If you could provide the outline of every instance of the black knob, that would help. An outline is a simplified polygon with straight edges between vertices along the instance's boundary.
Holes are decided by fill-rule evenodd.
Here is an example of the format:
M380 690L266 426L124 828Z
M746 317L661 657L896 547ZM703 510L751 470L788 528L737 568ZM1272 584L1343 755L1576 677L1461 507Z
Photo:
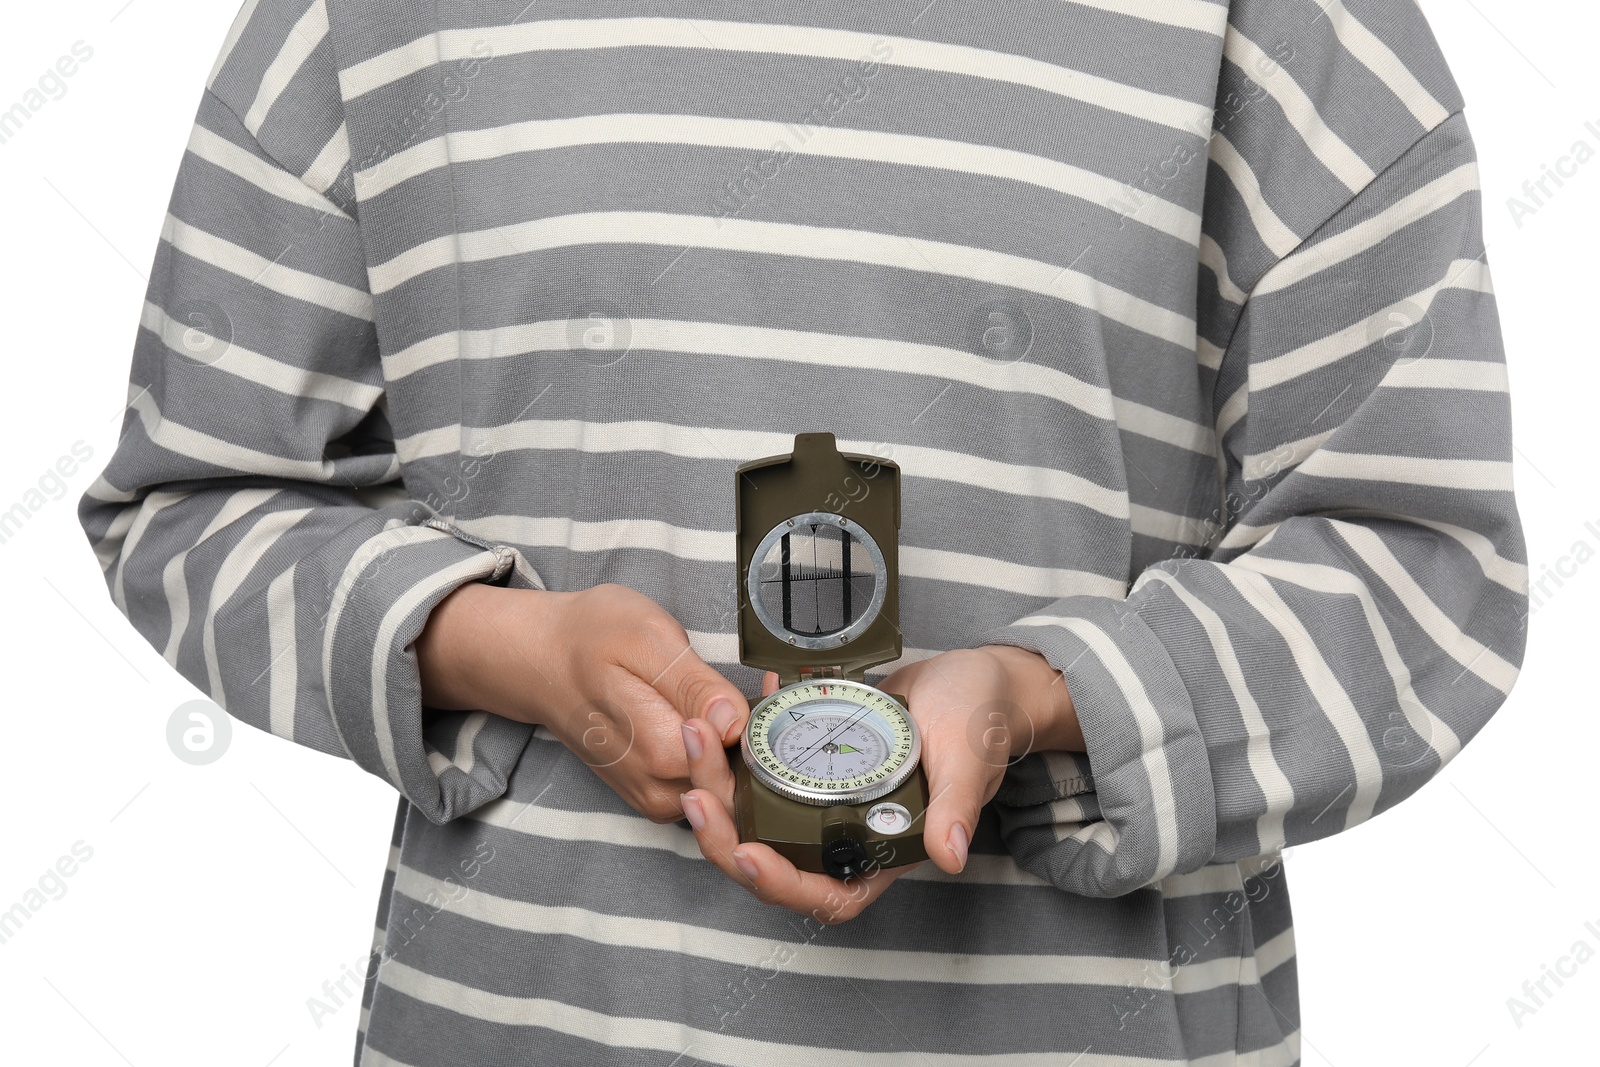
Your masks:
M838 837L824 844L822 852L822 864L825 872L834 878L843 879L863 873L863 865L866 858L866 850L861 843L850 837Z

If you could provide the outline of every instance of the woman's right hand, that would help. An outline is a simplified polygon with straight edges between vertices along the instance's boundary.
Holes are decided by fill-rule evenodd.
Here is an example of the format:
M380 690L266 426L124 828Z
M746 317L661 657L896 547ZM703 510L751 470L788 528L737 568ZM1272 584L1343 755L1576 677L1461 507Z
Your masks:
M693 652L683 627L653 600L625 586L609 584L574 593L505 588L476 582L463 585L435 607L415 645L425 709L483 710L522 722L543 725L640 813L660 824L683 818L680 796L691 787L681 725L690 718L706 718L729 746L737 741L749 712L748 702L735 686Z

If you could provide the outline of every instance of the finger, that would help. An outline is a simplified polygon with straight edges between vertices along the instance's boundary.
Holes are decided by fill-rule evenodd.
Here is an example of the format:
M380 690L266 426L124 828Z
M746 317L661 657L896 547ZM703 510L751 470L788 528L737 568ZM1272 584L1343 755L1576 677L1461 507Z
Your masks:
M696 788L688 791L680 799L684 813L689 822L704 857L731 879L749 889L753 889L753 883L740 868L732 853L741 844L731 811L719 797L704 789Z
M733 810L735 777L727 753L714 727L704 719L695 718L684 721L681 728L688 760L689 777L692 787L708 792L731 814Z
M758 842L740 843L731 805L731 789L726 799L698 783L680 801L705 858L764 902L789 908L829 925L855 917L894 881L916 865L909 865L888 870L878 869L844 880L800 870L773 849ZM712 763L718 758L707 750L699 760L691 758L691 765ZM698 741L709 731L705 724L697 722L695 732Z
M966 864L973 833L995 769L971 752L959 730L959 719L953 716L944 718L944 729L935 728L924 734L922 762L928 779L930 800L925 813L924 843L928 856L940 869L952 874L959 873Z
M770 696L780 688L778 675L774 672L766 672L763 678L762 689L761 693L762 697Z
M878 897L897 879L914 868L915 864L889 869L875 868L867 873L841 880L822 874L802 871L770 847L758 842L745 842L731 851L731 856L745 883L762 902L784 907L828 925L839 923L855 917Z
M840 880L801 871L769 846L755 842L740 843L732 816L699 788L685 795L684 806L694 826L704 856L765 903L787 907L802 914L815 913L820 922L838 922L852 917L873 900L892 879L887 872L877 872L873 879L853 878L850 887Z
M669 645L671 658L648 682L670 702L684 719L699 717L708 721L727 745L737 740L749 712L748 702L738 688L700 658L685 639L675 637Z

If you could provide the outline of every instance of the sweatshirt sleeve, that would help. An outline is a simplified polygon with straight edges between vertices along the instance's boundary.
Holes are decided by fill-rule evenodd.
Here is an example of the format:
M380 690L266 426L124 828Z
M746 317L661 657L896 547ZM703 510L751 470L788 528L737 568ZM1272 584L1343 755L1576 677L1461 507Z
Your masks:
M1202 866L1261 855L1348 829L1395 805L1431 779L1484 725L1509 694L1524 652L1528 568L1513 494L1510 412L1499 328L1481 233L1481 208L1472 142L1462 117L1416 85L1411 113L1428 124L1402 151L1361 174L1354 149L1333 150L1342 75L1319 71L1303 46L1300 61L1262 76L1282 79L1248 105L1256 114L1213 139L1202 255L1200 364L1211 376L1222 483L1219 534L1204 552L1164 561L1137 575L1125 599L1066 596L985 638L1036 650L1062 671L1084 731L1087 753L1030 754L1011 768L995 800L1006 844L1021 866L1066 890L1093 896L1117 896ZM1314 211L1318 191L1283 140L1299 129L1350 181L1331 213ZM1329 125L1302 108L1301 84L1329 87ZM1240 28L1230 27L1229 56L1249 55ZM1277 120L1275 141L1249 128Z
M183 676L243 722L324 752L346 757L386 780L436 823L459 816L501 795L532 728L481 712L423 716L414 643L434 605L471 580L538 588L542 584L517 549L470 538L438 514L453 496L446 485L414 500L400 481L359 228L348 188L348 150L320 0L308 4L248 4L203 96L163 226L135 342L121 438L103 473L81 499L79 514L116 606ZM468 481L486 457L464 457L458 478Z

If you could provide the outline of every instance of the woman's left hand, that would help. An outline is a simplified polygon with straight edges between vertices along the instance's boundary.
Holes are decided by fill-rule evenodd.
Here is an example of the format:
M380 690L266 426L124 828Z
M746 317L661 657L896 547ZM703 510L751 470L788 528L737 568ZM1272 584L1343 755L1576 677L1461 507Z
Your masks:
M922 763L928 779L930 800L925 816L924 843L930 860L952 875L963 870L981 807L993 797L1010 762L1029 751L1083 750L1083 739L1062 677L1041 655L1019 647L995 645L947 652L899 668L877 688L904 697L922 736ZM733 812L734 775L717 731L701 718L686 720L683 731L693 789L683 795L684 812L707 859L766 903L777 904L831 925L855 917L897 878L917 865L875 870L841 881L822 874L803 872L771 848L758 842L739 843ZM776 675L766 675L763 696L777 690Z

